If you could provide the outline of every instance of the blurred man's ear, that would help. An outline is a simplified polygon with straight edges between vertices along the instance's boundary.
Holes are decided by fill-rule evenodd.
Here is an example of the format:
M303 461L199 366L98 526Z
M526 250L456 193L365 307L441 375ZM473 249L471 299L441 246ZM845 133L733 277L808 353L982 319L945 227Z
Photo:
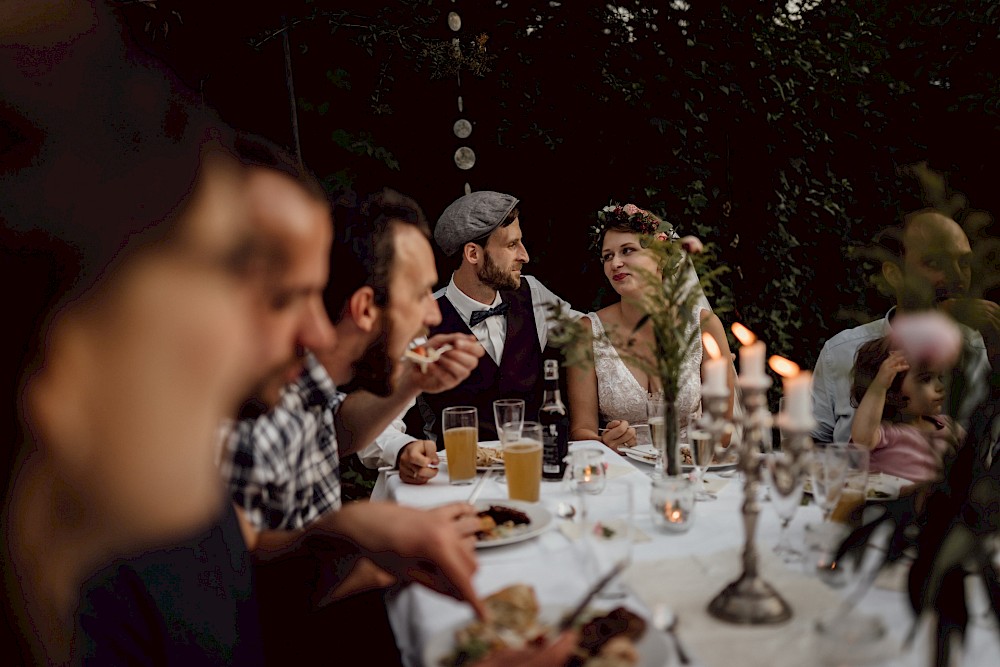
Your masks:
M358 328L366 332L373 332L380 315L380 308L375 304L374 291L370 286L363 286L353 293L348 302L347 308L348 314Z
M882 274L885 279L894 292L898 293L902 290L903 284L903 276L901 267L897 263L890 261L884 261L882 264Z

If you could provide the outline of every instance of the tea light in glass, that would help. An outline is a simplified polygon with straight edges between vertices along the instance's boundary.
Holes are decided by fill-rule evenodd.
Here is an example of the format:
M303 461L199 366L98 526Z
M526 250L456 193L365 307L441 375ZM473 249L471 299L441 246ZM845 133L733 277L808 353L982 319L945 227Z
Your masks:
M654 525L665 532L682 533L690 529L693 521L693 515L695 504L695 487L687 477L667 477L653 480L650 498L651 512Z
M606 474L602 454L599 450L579 449L571 452L571 479L575 492L595 495L599 494L604 490L606 483Z

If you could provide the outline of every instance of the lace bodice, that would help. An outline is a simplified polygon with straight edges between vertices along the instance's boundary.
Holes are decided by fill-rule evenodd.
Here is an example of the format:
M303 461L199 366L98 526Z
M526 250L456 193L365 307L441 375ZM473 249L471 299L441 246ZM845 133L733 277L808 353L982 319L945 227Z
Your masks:
M594 338L594 360L598 386L598 406L601 425L615 419L623 419L634 424L645 424L648 418L646 405L649 395L646 388L641 385L626 365L609 339L602 322L595 312L587 314L591 321ZM678 395L676 401L681 432L681 442L685 441L688 415L700 409L702 347L700 343L701 315L702 306L698 304L688 326L697 329L696 342L685 359L681 370ZM648 440L648 431L636 432L640 444Z

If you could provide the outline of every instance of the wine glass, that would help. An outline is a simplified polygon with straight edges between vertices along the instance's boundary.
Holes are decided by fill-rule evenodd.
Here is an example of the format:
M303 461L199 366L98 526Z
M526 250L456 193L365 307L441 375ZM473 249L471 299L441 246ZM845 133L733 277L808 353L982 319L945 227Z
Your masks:
M825 445L817 444L810 462L810 468L812 487L812 493L814 501L823 513L823 520L828 521L842 494L848 469L848 443L830 443Z
M782 523L779 540L773 551L787 563L792 563L802 559L803 553L790 542L788 528L801 502L805 481L802 458L798 452L790 449L771 451L765 458L764 477L768 482L773 494L771 498L774 509Z
M581 497L581 503L585 508L581 522L583 527L584 569L589 580L596 581L607 574L620 561L630 562L634 535L634 494L631 484L625 480L614 480L607 483L598 503L595 498ZM602 598L620 598L628 595L620 574L597 597Z
M703 501L712 501L717 499L716 495L704 490L704 476L713 459L715 448L714 438L708 429L704 426L700 413L694 413L688 417L687 434L692 456L693 472L696 491L696 500Z

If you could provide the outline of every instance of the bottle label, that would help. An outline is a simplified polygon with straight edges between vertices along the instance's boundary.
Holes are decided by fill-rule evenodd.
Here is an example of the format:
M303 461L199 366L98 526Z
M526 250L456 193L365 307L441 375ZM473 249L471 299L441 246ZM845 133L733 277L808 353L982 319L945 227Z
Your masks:
M543 425L543 463L542 468L543 476L550 478L561 478L565 471L566 463L564 459L568 454L568 421L561 420L557 422Z

